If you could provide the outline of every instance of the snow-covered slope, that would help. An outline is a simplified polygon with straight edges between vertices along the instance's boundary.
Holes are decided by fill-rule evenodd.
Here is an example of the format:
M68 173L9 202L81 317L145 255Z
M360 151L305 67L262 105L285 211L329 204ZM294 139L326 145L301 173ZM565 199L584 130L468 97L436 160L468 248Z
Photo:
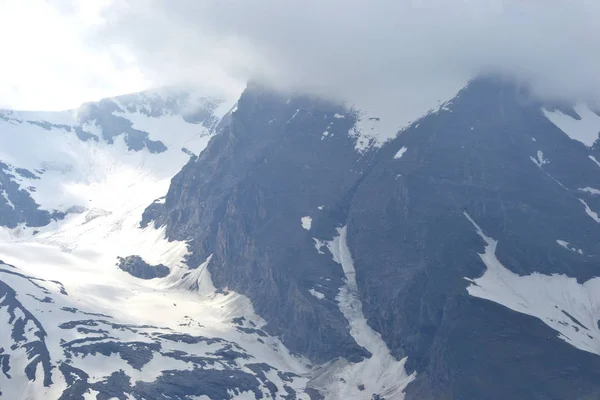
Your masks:
M566 114L558 110L550 111L546 109L542 110L545 116L560 129L571 138L580 142L589 147L591 147L598 140L600 131L600 116L597 111L592 111L586 104L579 104L574 106L570 113Z
M165 282L142 284L125 275L118 280L103 276L91 262L78 267L61 258L60 249L27 247L22 249L50 260L47 264L31 262L30 269L53 266L48 273L66 269L74 272L75 279L62 283L31 277L27 271L4 264L0 265L0 317L3 328L0 336L4 366L0 379L2 398L21 399L96 398L94 394L126 396L130 398L152 399L162 392L170 398L192 398L184 396L205 396L212 398L259 396L276 397L274 393L298 392L300 399L306 379L298 376L307 370L302 361L290 355L276 338L270 337L260 329L261 320L253 315L248 301L233 293L223 294L191 292L171 287Z
M51 398L156 398L158 392L169 398L280 398L308 398L304 391L308 378L299 376L308 372L307 361L290 355L280 341L260 329L264 322L254 313L248 300L232 292L216 293L205 264L192 271L184 265L187 243L165 240L163 230L139 226L144 208L154 201L161 202L172 176L205 147L220 119L233 105L205 99L182 112L184 104L172 104L183 95L164 97L151 93L106 100L71 111L57 113L3 112L0 122L0 159L5 166L4 199L14 213L23 214L22 204L55 217L32 224L25 217L0 229L0 365L0 397L12 400ZM163 279L141 280L116 267L118 257L139 256L147 263L167 265L171 274Z
M211 119L205 119L198 123L186 117L181 110L173 107L155 110L150 107L156 99L157 94L141 95L136 98L129 96L88 104L76 110L52 113L0 111L0 161L7 165L5 172L13 175L14 180L43 210L65 212L97 209L107 211L120 207L125 200L122 195L133 192L141 200L153 199L165 193L169 180L189 158L192 153L197 155L206 145L218 120L230 105L205 98L205 103L195 106L205 113L210 113ZM18 194L8 193L6 197L15 205ZM138 184L137 191L128 189L130 184Z
M498 242L485 234L481 228L466 212L465 217L472 223L478 234L485 242L485 252L479 255L487 267L484 275L476 279L465 278L472 284L467 288L470 295L499 303L513 310L538 318L557 332L559 337L579 349L600 355L600 327L598 323L600 319L600 278L594 278L582 283L565 275L547 275L539 273L523 276L511 272L497 259L496 252Z

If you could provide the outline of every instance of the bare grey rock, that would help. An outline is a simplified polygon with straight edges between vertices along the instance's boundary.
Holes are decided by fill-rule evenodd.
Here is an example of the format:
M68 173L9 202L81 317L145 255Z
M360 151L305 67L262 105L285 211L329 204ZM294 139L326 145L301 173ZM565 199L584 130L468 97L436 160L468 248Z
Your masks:
M133 256L121 257L118 258L118 267L122 270L137 278L144 279L165 278L170 273L170 269L166 266L162 264L156 265L151 265L145 262L140 256L132 255Z

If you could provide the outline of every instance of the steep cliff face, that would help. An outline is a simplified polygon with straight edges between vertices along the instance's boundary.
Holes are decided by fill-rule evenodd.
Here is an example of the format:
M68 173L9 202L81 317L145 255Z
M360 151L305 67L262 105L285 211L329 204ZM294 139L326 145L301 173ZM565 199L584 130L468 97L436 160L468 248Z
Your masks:
M173 180L164 204L155 204L146 211L144 225L154 218L156 226L166 225L169 238L190 241L189 267L195 268L212 255L208 266L216 286L246 294L267 322L270 332L279 335L289 348L322 363L340 356L355 362L371 354L357 343L345 316L340 310L340 290L348 279L326 243L336 236L336 229L347 225L347 241L355 267L358 296L368 322L382 337L395 358L408 357L407 371L417 373L406 394L411 399L595 398L600 395L600 310L595 289L600 271L600 195L600 151L574 139L550 113L578 121L583 117L573 108L545 109L514 84L486 78L472 81L455 99L406 128L398 137L379 148L358 146L357 114L329 103L301 97L287 98L253 85L246 90L228 122L198 158L191 160Z
M334 299L343 274L333 260L321 256L315 249L314 237L334 233L334 225L329 220L338 220L338 205L361 178L372 157L372 152L360 154L355 151L355 139L347 135L356 118L341 107L307 98L285 98L257 86L249 89L242 95L230 122L199 157L187 164L173 180L157 223L166 223L168 237L193 241L189 263L193 268L213 254L209 268L215 285L249 295L259 313L267 318L271 331L280 334L292 350L309 355L316 361L324 361L341 356L357 361L369 353L354 342L348 331L348 324L340 312ZM319 287L327 291L325 300L315 297L310 290ZM146 213L156 212L155 206Z
M348 219L349 245L353 252L363 307L371 325L379 331L397 357L408 356L407 368L418 372L416 381L408 389L408 399L449 398L473 399L490 398L594 398L600 394L597 381L600 371L598 317L595 299L580 295L581 284L600 274L600 224L587 213L584 203L598 201L585 187L597 187L600 182L600 168L588 157L598 152L567 136L544 116L542 108L514 86L481 79L464 90L440 111L417 122L379 152L377 164L361 184L353 198ZM485 253L487 244L472 222L480 226L483 235L497 242L493 252ZM402 148L402 158L393 157ZM508 309L530 315L525 317Z

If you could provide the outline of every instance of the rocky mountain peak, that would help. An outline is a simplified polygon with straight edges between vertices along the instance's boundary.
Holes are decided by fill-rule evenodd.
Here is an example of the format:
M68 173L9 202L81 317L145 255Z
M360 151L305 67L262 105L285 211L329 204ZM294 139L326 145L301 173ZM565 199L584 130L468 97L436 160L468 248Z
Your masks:
M3 113L0 188L5 194L0 200L0 235L0 289L5 295L0 310L11 333L0 342L0 386L20 394L20 386L59 396L114 395L144 399L164 395L172 399L215 398L354 399L584 399L600 397L600 284L598 267L600 227L600 154L596 145L599 116L588 103L540 102L524 85L490 76L474 79L452 99L440 104L393 135L382 135L379 117L312 96L280 93L252 81L234 106L203 98L193 113L183 106L191 97L174 91L165 96L154 93L125 96L89 105L72 124L66 115L29 119L22 113ZM46 141L45 151L26 151L22 139ZM33 381L33 370L45 379Z

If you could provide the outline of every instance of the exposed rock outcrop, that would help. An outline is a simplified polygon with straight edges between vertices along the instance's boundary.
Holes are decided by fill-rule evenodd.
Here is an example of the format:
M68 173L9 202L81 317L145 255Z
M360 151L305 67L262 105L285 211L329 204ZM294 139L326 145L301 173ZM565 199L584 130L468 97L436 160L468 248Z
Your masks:
M144 279L162 278L168 276L171 270L166 266L162 264L156 265L151 265L145 262L140 256L132 255L133 256L119 257L117 265L122 270L137 278Z

